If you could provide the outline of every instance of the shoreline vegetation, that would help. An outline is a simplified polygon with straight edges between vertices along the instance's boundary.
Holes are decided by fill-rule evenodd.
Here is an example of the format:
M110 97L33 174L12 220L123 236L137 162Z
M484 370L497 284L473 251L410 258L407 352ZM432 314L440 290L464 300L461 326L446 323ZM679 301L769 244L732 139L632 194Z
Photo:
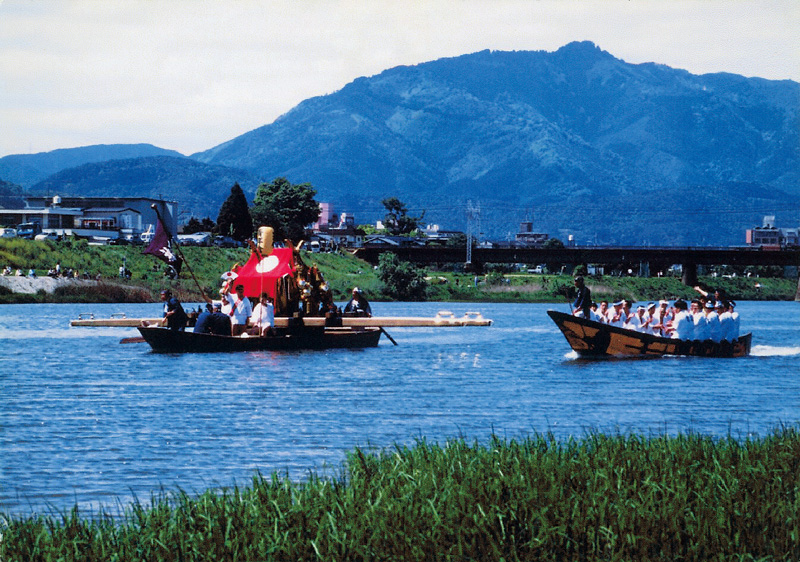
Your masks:
M185 266L179 279L172 280L165 277L162 262L143 254L140 246L92 246L81 240L61 242L0 239L0 269L8 266L15 272L18 268L25 277L30 269L34 269L38 279L0 277L0 304L25 303L92 303L153 302L162 288L170 288L184 302L202 302L204 298ZM501 272L499 267L479 275L454 270L463 269L463 264L455 264L447 268L425 269L427 283L426 300L440 302L542 302L563 303L572 299L572 275L531 274L520 272ZM368 263L348 255L301 252L306 264L316 263L331 287L336 301L347 301L352 287L359 286L372 302L393 300L385 294L376 270ZM693 289L682 284L679 277L617 277L607 276L586 276L594 301L627 299L635 302L679 297L690 298L697 295ZM795 300L798 280L773 276L764 276L757 271L755 276L742 275L725 277L700 276L699 281L704 286L724 289L734 300ZM243 264L249 257L249 249L183 247L182 251L206 295L215 297L220 284L220 275L238 263ZM57 262L63 271L70 269L78 272L78 279L50 279L46 274ZM119 276L120 266L130 270L130 280Z
M146 505L136 501L121 513L84 514L76 508L56 515L0 516L0 559L5 561L164 560L220 561L307 560L557 560L561 561L658 560L800 560L800 427L781 427L765 437L713 438L693 433L655 436L590 434L565 440L539 434L518 441L492 437L484 444L454 438L443 445L419 439L413 447L399 445L378 451L357 448L349 453L340 473L328 478L313 473L300 483L276 472L267 477L255 473L249 486L208 490L192 496L181 490L154 495Z

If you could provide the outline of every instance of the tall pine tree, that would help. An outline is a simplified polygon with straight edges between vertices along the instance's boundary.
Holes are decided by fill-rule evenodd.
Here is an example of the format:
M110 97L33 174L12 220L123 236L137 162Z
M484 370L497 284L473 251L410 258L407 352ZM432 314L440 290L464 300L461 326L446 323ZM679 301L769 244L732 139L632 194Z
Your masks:
M221 206L217 220L217 232L222 235L230 236L236 240L243 242L250 238L253 232L253 224L245 194L237 182L231 189L231 193Z

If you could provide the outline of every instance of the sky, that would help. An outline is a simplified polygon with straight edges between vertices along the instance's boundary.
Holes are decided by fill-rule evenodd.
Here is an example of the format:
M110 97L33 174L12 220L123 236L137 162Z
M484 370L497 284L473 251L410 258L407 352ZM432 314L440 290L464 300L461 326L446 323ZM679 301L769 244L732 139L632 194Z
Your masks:
M41 152L96 144L147 143L188 155L208 149L275 120L306 99L335 92L358 77L377 75L385 69L486 50L555 50L572 41L589 40L616 57L631 63L656 62L697 74L723 72L800 82L800 0L208 0L0 0L0 156Z

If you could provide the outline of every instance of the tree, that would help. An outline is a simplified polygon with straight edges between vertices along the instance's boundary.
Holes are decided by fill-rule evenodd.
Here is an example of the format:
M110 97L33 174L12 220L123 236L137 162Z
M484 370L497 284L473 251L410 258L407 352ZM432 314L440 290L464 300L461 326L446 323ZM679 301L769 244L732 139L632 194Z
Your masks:
M192 216L182 230L184 234L191 234L201 232L211 232L216 231L216 224L208 216L200 220Z
M382 292L387 296L398 300L413 301L426 300L427 283L423 270L408 262L400 261L396 254L387 251L379 256L378 275L383 284Z
M320 205L314 198L316 190L308 183L294 185L285 178L281 177L268 184L261 184L257 189L253 205L251 209L252 225L256 229L261 226L271 226L274 230L274 235L276 240L287 238L296 243L304 238L306 226L312 224L320 217Z
M230 236L236 240L243 242L252 236L253 230L253 225L245 195L238 183L235 183L228 198L222 203L217 220L217 232L222 235Z
M418 228L425 215L425 210L420 217L414 217L408 216L408 211L404 204L398 198L392 197L381 201L387 211L384 221L387 229L392 235L400 235L409 234Z

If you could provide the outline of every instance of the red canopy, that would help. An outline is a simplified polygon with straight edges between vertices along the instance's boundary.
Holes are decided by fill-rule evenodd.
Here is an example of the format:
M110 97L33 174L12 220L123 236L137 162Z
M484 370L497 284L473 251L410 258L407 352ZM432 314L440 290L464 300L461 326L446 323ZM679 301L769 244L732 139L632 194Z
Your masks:
M234 286L240 284L244 286L244 294L248 297L258 298L263 291L277 301L276 289L279 280L285 276L293 276L295 268L292 248L274 248L270 256L261 256L253 251L245 264L234 271L239 276L232 282Z

